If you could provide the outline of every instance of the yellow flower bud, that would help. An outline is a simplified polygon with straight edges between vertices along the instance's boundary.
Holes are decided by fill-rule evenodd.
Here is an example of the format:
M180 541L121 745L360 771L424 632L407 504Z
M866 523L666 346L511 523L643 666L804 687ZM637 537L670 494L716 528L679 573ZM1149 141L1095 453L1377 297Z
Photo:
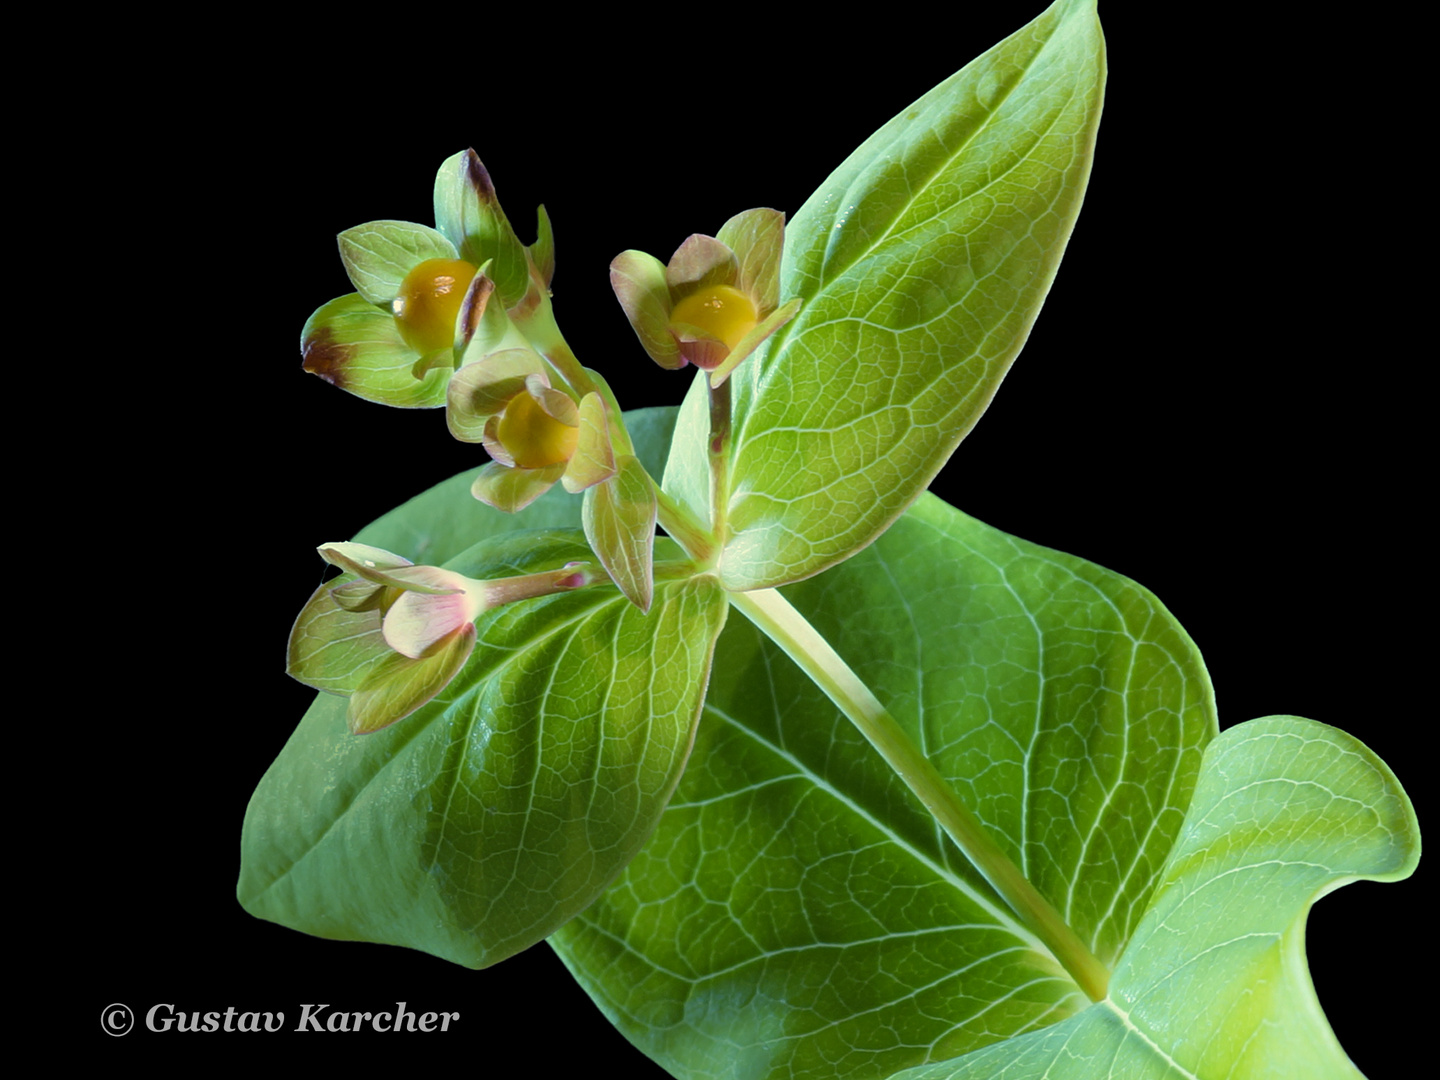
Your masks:
M732 350L758 322L758 315L754 302L738 289L728 285L715 285L693 293L676 304L670 316L670 322L688 324L723 342Z
M404 342L423 355L452 347L455 339L455 323L468 288L477 271L476 267L467 261L458 259L429 259L415 266L403 280L398 294L392 303L392 312Z
M579 433L579 426L571 426L550 416L530 393L522 391L508 403L500 419L496 436L519 468L536 469L569 461L576 449Z

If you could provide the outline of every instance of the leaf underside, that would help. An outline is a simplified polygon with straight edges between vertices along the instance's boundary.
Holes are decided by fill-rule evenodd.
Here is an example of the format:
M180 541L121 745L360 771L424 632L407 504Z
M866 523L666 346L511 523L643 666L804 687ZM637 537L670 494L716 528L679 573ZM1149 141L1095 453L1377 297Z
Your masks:
M1315 997L1304 955L1304 923L1313 900L1336 886L1359 878L1391 882L1409 875L1419 858L1419 835L1413 809L1390 769L1356 739L1334 728L1294 717L1269 717L1230 728L1208 748L1192 806L1147 913L1112 978L1109 999L1052 1028L993 1046L964 1058L900 1073L896 1080L1063 1080L1213 1078L1337 1080L1360 1076L1335 1039Z
M930 92L873 135L823 183L788 226L780 295L805 298L804 308L768 349L736 370L730 538L721 561L722 582L737 591L797 581L847 557L873 539L922 492L987 406L1026 338L1052 281L1083 198L1103 94L1104 48L1093 0L1059 0L1044 14Z
M484 967L535 943L592 901L648 838L685 764L704 692L713 645L729 606L712 575L662 582L648 617L607 584L505 606L480 616L472 659L432 703L382 732L357 738L346 730L344 697L321 695L263 780L246 812L239 897L252 913L323 937L402 943L473 967ZM591 557L578 528L526 530L525 525L576 523L578 498L513 517L473 510L466 477L450 480L364 531L361 540L409 557L430 558L479 580L512 576ZM673 421L654 415L634 421L638 448L654 462ZM466 527L483 541L454 556L451 550ZM673 560L677 549L667 540L660 550Z
M732 619L718 645L712 686L691 764L653 840L603 899L550 939L582 984L627 1036L679 1078L872 1076L960 1054L1061 1020L1089 1004L1042 946L1023 930L900 782L810 682L744 620ZM1160 604L1140 586L1089 563L1003 535L927 495L869 550L785 593L887 705L1030 878L1104 962L1113 962L1136 929L1176 835L1215 722L1209 682L1192 643Z

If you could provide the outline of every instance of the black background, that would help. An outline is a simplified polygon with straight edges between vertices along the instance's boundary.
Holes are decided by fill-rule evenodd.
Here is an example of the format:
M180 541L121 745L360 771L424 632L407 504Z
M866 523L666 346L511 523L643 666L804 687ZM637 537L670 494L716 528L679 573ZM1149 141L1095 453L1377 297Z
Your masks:
M177 57L127 53L67 155L86 227L118 256L124 300L99 412L121 425L96 439L92 530L124 555L124 602L105 609L104 723L83 729L91 780L75 802L84 857L65 883L83 946L72 962L92 1004L286 1010L320 1000L338 1009L458 1009L463 1019L447 1037L132 1035L104 1043L114 1060L194 1052L221 1057L317 1050L344 1067L383 1049L471 1054L479 1075L506 1074L521 1059L540 1076L612 1065L628 1076L664 1075L614 1033L544 945L479 974L397 948L319 941L245 916L233 898L244 803L312 696L281 672L289 622L323 574L314 546L346 537L395 504L484 457L448 437L440 413L386 411L301 374L296 342L308 314L349 287L333 245L337 231L377 217L429 222L434 167L467 144L480 151L524 240L543 200L556 227L556 314L582 361L605 372L626 407L679 402L688 379L658 370L640 351L606 283L609 259L630 246L660 255L751 205L793 211L857 143L902 107L1037 12L1038 4L1005 3L933 24L908 18L864 23L771 5L736 22L677 13L653 25L631 15L577 23L552 11L409 30L406 25L250 28ZM1222 726L1282 711L1326 721L1363 738L1407 780L1425 818L1418 746L1428 658L1408 621L1428 608L1427 538L1416 517L1420 478L1400 256L1409 227L1404 188L1376 182L1397 116L1375 27L1104 8L1112 67L1091 190L1050 299L993 406L933 488L988 524L1119 570L1155 591L1201 646L1215 682ZM1310 918L1309 950L1316 987L1343 1044L1371 1079L1388 1075L1421 1003L1402 990L1422 884L1355 883L1320 901Z

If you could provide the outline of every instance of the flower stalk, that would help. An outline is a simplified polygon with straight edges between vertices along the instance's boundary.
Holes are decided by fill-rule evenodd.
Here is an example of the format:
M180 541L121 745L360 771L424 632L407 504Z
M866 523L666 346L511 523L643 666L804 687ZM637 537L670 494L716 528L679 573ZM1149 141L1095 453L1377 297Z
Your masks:
M732 417L731 384L727 379L717 386L707 381L710 409L710 434L707 447L710 470L711 510L712 533L718 546L722 548L726 541L729 476L728 460L730 448L731 422Z

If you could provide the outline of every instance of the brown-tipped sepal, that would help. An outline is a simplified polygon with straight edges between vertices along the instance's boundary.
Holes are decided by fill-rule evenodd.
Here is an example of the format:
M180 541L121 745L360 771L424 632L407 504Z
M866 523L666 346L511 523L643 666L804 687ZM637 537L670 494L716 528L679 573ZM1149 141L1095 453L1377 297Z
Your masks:
M462 257L478 265L486 260L493 262L490 273L504 307L513 307L525 297L530 281L529 257L501 207L488 171L472 148L447 158L437 173L434 192L434 207L438 230L456 246Z
M404 341L392 315L368 303L360 294L349 294L325 304L312 315L301 332L302 369L348 392L371 401L403 408L433 408L444 404L449 367L428 368L416 376L415 366L422 357Z
M552 283L555 269L555 253L553 228L544 204L537 207L537 241L528 248L534 273L541 288L548 291Z

